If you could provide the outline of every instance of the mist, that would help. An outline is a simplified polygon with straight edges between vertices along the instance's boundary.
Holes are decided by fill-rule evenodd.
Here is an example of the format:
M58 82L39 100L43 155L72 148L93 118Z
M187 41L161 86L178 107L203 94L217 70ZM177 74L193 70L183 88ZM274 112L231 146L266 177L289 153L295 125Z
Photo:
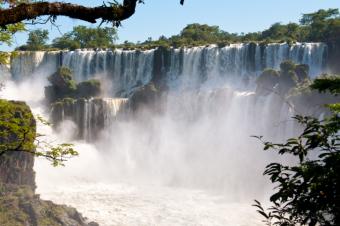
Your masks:
M72 205L89 218L105 226L122 225L262 225L261 220L251 205L254 199L265 201L272 190L272 186L262 174L265 166L279 158L273 153L262 151L262 143L251 136L264 136L265 140L279 142L295 135L298 130L291 117L296 113L275 93L264 96L256 95L254 79L244 83L244 76L237 77L237 73L232 71L223 78L221 70L217 70L220 66L207 62L213 70L207 70L204 81L193 77L201 66L194 53L189 51L184 67L178 79L173 77L179 67L176 63L170 66L168 89L152 106L143 106L132 112L125 100L118 105L112 106L119 100L111 95L125 85L126 96L137 81L142 80L141 85L146 84L150 81L152 52L140 53L143 57L136 62L135 77L130 76L131 71L115 72L114 75L125 73L128 79L121 83L115 82L119 77L108 77L110 63L100 60L96 54L67 53L64 64L74 65L78 82L90 78L100 78L104 84L103 101L112 104L110 116L114 115L100 132L84 126L86 136L82 139L76 136L79 133L77 123L67 118L53 128L38 123L38 133L43 133L50 142L72 142L80 155L65 162L65 167L53 168L47 160L38 158L35 165L37 190L41 197L62 204ZM27 101L34 113L49 119L51 110L44 99L44 86L48 85L47 76L53 73L53 61L44 59L33 75L17 65L14 71L27 74L26 78L19 81L8 81L5 88L1 94L3 98ZM121 58L115 58L117 65L125 56L129 59L135 57L132 53L119 53ZM99 64L93 69L90 63L92 58ZM89 64L86 70L80 73L82 64ZM77 56L79 64L72 63ZM90 119L85 117L84 125ZM96 139L85 139L88 137L96 137ZM100 52L101 58L106 53ZM125 64L132 65L132 60Z

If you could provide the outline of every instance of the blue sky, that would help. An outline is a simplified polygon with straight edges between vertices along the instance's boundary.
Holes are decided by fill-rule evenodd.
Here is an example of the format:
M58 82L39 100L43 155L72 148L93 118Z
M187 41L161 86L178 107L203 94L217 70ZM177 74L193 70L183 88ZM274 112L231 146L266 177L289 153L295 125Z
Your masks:
M193 23L205 23L211 25L218 25L222 29L229 32L250 32L259 31L269 27L272 23L279 22L285 23L292 22L298 22L302 14L312 12L322 8L340 8L340 0L185 0L185 5L181 6L178 0L145 0L145 4L139 5L135 14L130 18L122 23L123 26L118 29L119 38L118 42L122 42L128 40L133 42L146 40L149 36L156 40L160 35L170 36L174 34L178 34L180 30L188 24ZM62 17L58 17L57 23L60 27L62 33L72 30L72 27L77 25L98 26L83 22ZM13 47L0 46L0 50L9 50L18 45L24 44L27 39L27 34L17 34ZM64 0L67 2L92 6L102 5L103 0L93 0L89 1L81 0ZM38 27L50 30L50 40L60 35L59 31L47 24ZM38 28L36 27L27 27L30 29Z

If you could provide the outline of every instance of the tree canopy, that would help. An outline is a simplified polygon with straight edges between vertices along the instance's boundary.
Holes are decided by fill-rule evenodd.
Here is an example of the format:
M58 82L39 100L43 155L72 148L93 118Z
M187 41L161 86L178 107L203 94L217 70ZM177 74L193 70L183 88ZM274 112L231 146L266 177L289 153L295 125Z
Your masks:
M161 36L158 40L153 40L149 39L141 43L134 44L128 42L122 45L123 48L152 48L158 46L172 47L193 46L212 44L217 44L220 46L224 46L231 43L242 42L260 42L264 43L277 42L285 42L289 43L296 42L315 42L340 43L340 15L338 9L333 9L323 10L307 14L303 14L299 24L295 23L281 24L283 23L275 23L268 28L262 31L243 34L230 33L221 29L217 26L210 26L206 24L200 24L196 23L187 25L178 35L174 35L170 37Z
M20 50L30 50L28 51L42 50L46 48L47 46L47 42L49 38L49 34L48 30L44 29L39 29L29 32L28 39L26 45L19 47Z
M60 49L66 49L87 48L107 48L112 46L117 39L117 32L114 27L96 28L89 28L85 26L77 26L73 28L73 31L67 33L60 37L53 40L52 47Z

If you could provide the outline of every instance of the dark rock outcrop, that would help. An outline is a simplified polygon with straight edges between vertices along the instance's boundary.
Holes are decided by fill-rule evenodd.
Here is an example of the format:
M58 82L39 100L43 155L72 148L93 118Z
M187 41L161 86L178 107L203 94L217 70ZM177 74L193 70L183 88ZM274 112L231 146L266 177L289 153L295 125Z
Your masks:
M76 209L63 205L57 205L50 201L44 201L39 198L39 196L34 193L30 187L4 184L0 184L0 225L5 226L94 226L99 225L93 222L86 224L86 220Z
M0 142L0 183L29 186L33 191L35 188L35 174L33 170L34 160L33 155L24 151L30 151L29 149L33 148L33 144L36 134L36 130L35 121L29 107L25 103L21 102L0 100L0 131L1 135Z
M70 69L65 67L61 67L54 73L47 78L52 85L45 87L45 96L47 101L51 103L66 98L86 98L88 99L92 97L96 97L100 95L101 91L101 84L99 80L93 79L82 82L77 84L73 78L72 73Z
M144 86L138 88L133 94L129 100L129 107L133 113L135 113L140 110L146 109L150 110L154 112L161 112L162 110L162 104L161 106L163 95L167 89L166 87L162 87L159 85L154 85L156 84L152 82Z
M35 193L35 174L33 169L34 161L34 147L33 143L36 137L36 130L35 121L30 109L25 103L12 101L0 100L0 132L1 136L0 141L0 226L96 226L96 223L87 223L86 220L76 209L62 205L57 205L49 201L43 201Z
M77 99L66 98L53 104L52 103L51 116L51 120L53 124L57 127L64 120L70 120L74 122L77 127L76 134L74 134L74 138L78 138L82 139L91 140L98 138L101 130L108 126L119 117L123 117L125 112L128 110L126 104L128 99L118 98L117 99L111 98L103 98L83 99L85 98Z

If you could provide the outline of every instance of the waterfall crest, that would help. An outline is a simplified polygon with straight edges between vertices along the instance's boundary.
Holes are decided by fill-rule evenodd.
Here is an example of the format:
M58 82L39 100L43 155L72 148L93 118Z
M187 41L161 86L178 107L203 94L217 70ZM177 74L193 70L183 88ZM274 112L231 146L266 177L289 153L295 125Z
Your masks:
M12 75L15 78L25 77L35 73L40 70L54 72L58 66L65 66L70 68L74 73L75 79L79 82L95 77L103 78L108 83L111 95L121 97L128 96L134 88L144 85L152 81L164 80L171 86L175 84L186 82L192 84L198 83L199 84L212 79L232 79L234 83L242 81L241 77L248 80L257 76L264 68L273 68L278 69L280 63L285 60L289 59L299 64L307 64L310 68L310 76L314 77L322 72L326 69L326 65L327 45L322 43L300 43L289 45L285 43L281 44L270 44L266 45L251 43L246 44L232 44L221 48L214 45L203 47L199 47L176 49L168 49L160 48L146 51L132 50L127 51L118 49L116 50L84 50L68 51L28 52L20 53L18 57L13 58L11 65Z

